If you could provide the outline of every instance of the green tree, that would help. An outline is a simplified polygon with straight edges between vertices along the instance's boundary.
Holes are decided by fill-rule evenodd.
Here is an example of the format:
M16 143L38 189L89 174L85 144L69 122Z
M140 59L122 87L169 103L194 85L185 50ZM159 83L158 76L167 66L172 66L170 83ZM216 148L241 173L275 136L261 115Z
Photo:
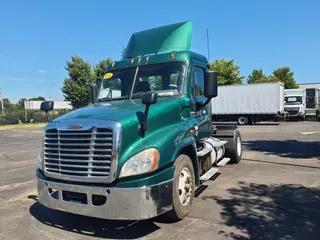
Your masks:
M248 84L257 83L265 83L270 81L268 77L267 76L263 74L263 70L261 69L254 69L250 75L248 77L247 82Z
M298 88L298 86L295 81L294 77L294 73L291 71L289 67L282 67L273 71L273 75L270 76L269 79L272 82L277 82L279 81L284 83L285 90L286 89L291 89Z
M71 61L67 61L66 69L68 73L68 78L64 78L64 84L62 88L62 91L66 100L71 102L74 108L79 108L88 105L90 102L90 87L95 81L94 76L91 65L78 56L72 56Z
M3 105L4 111L5 113L9 113L13 111L18 110L18 106L15 104L11 103L9 99L7 98L3 98ZM3 110L1 109L0 109L1 111ZM0 105L1 107L1 103Z
M221 85L230 85L241 84L245 76L241 76L240 71L240 67L234 63L234 59L230 60L220 59L218 59L211 63L209 69L212 71L214 71L218 72L218 84Z
M29 98L29 100L36 101L43 101L47 100L43 97L41 96L37 96L39 97Z
M94 70L94 73L95 83L99 86L104 75L106 71L107 66L112 63L112 59L109 58L101 60L98 64L95 65L93 72Z
M17 108L21 110L25 109L24 102L28 99L24 98L22 98L18 101L17 106Z

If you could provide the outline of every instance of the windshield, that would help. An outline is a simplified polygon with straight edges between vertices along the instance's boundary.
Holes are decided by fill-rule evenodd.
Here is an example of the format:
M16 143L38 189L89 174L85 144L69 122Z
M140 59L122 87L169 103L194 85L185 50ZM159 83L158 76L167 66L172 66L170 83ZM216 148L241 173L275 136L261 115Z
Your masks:
M160 97L179 95L182 90L185 74L185 64L180 62L173 62L169 63L165 63L139 66L136 78L135 75L137 69L136 67L120 69L107 72L104 76L100 88L98 95L98 101L101 101L115 99L120 99L139 98L144 94L151 91L157 92ZM132 91L132 97L130 95Z
M287 96L289 97L285 97L285 104L288 105L295 105L302 104L302 97L300 96Z

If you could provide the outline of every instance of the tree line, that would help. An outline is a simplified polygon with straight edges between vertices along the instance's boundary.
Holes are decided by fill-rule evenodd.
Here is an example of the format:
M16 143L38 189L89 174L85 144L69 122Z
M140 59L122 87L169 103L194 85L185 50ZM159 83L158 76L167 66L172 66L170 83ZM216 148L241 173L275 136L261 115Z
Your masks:
M100 60L96 65L92 65L79 56L72 56L70 61L66 62L66 69L68 73L68 77L64 79L62 91L66 101L70 101L75 109L88 105L90 102L90 86L94 84L100 85L107 66L112 62L112 59L108 58ZM274 70L271 75L268 76L264 74L262 69L254 69L247 78L240 73L240 66L235 64L234 58L230 60L218 59L209 64L209 70L218 72L218 85L229 85L244 84L245 82L248 84L258 83L279 82L285 83L284 84L285 89L298 88L294 78L294 74L288 66L281 67Z
M3 110L2 108L2 104L0 104L0 125L12 124L25 123L31 123L31 122L35 123L46 122L47 120L45 114L39 111L33 110L26 110L24 104L25 100L34 101L44 101L46 100L43 96L40 96L32 98L26 99L28 98L22 98L16 103L11 103L9 99L4 97L3 102ZM70 110L66 110L62 109L51 113L52 119L56 118L68 112Z
M298 87L294 78L294 74L289 67L285 66L286 67L281 67L274 70L271 75L268 76L264 74L262 69L254 69L249 75L246 80L246 84L262 83L275 82L280 82L284 83L285 89L293 89ZM210 64L210 70L218 72L218 85L227 85L244 84L245 76L240 75L240 66L236 65L234 59L228 60L222 59L218 59L211 63Z
M4 113L9 113L13 111L21 110L25 110L24 103L26 100L33 101L45 101L46 99L44 97L40 96L37 97L29 98L30 99L25 98L21 98L15 105L15 103L11 103L9 99L7 98L3 98L3 107ZM0 103L0 112L2 112L2 106Z

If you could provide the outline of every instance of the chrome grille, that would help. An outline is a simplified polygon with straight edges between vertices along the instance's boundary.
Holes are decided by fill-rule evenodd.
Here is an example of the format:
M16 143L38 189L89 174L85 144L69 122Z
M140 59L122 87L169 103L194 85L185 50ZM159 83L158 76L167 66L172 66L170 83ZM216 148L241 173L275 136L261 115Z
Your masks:
M285 108L284 110L288 112L290 116L291 115L295 115L298 114L299 110L299 108Z
M44 163L45 171L51 174L73 177L97 178L108 177L110 173L113 144L113 130L109 128L94 128L90 130L69 130L47 129L45 133L44 150Z

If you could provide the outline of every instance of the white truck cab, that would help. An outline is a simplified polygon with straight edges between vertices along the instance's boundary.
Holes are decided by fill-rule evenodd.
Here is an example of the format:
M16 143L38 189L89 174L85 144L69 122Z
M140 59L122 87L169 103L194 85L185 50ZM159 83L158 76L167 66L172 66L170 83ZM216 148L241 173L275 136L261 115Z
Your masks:
M284 109L288 114L286 115L290 118L294 118L302 120L305 120L306 106L306 90L304 89L285 89L284 92Z

